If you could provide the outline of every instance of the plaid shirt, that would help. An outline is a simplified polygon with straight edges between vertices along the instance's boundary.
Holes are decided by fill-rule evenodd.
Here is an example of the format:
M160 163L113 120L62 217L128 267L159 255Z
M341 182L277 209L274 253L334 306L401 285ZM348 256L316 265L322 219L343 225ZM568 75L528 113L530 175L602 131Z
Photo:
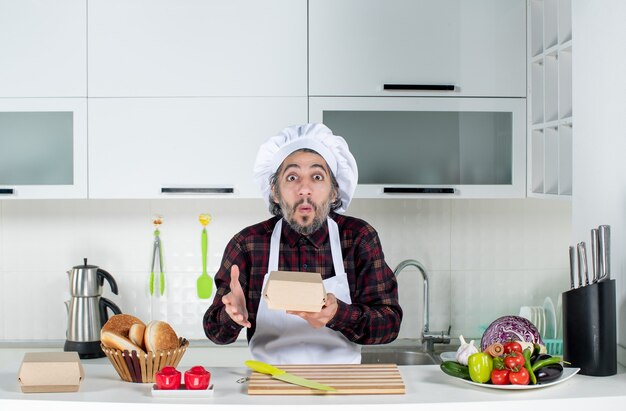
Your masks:
M339 300L336 314L326 326L341 333L351 341L361 344L382 344L391 342L397 337L402 317L402 311L398 302L397 283L392 271L385 262L379 238L374 228L362 220L330 212L330 217L338 223L344 266L347 274L352 304L347 304ZM215 299L204 315L203 326L206 334L210 340L218 344L227 344L236 340L242 328L232 320L226 312L221 298L230 291L230 267L236 264L240 270L240 283L245 294L249 320L253 326L247 331L248 342L253 335L256 324L256 316L262 292L263 280L268 268L270 241L274 227L280 217L273 218L246 228L234 236L226 247L220 268L214 277L217 288ZM320 229L308 236L298 234L286 222L282 226L278 269L285 271L319 272L326 279L335 276L334 272L327 225L326 221Z

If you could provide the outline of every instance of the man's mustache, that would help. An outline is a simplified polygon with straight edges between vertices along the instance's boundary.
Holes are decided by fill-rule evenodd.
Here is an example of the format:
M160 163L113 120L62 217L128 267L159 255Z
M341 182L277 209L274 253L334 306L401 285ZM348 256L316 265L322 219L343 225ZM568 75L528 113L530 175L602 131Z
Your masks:
M309 199L308 198L304 198L299 200L294 204L292 212L293 210L294 214L295 212L299 206L306 203L308 205L312 207L315 212L317 212L318 208L318 205L314 203Z

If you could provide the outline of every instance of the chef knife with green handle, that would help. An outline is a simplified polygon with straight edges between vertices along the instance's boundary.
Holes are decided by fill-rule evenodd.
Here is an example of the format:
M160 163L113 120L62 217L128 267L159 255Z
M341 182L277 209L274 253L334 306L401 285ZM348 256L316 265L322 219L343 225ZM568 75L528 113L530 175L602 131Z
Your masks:
M248 367L255 371L272 376L274 378L289 383L314 389L325 391L337 391L335 388L301 377L285 372L285 371L271 365L259 361L251 360L244 362Z

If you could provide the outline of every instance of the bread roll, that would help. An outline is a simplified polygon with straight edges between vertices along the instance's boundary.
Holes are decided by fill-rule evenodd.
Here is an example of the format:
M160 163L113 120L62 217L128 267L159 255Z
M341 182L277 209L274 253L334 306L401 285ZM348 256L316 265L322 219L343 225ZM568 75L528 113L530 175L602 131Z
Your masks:
M109 318L109 319L104 325L101 330L101 343L106 347L121 350L121 351L126 350L130 351L134 350L138 353L145 353L142 344L133 343L130 338L130 331L132 326L137 324L141 326L145 327L144 323L136 317L126 314L118 314Z
M146 353L142 348L135 344L127 338L122 336L116 332L108 331L101 331L101 342L105 347L119 350L121 351L128 350L128 352L136 351L138 355L142 355Z
M140 319L131 315L125 314L116 314L108 319L100 331L108 331L117 333L126 338L129 338L130 327L134 324L140 324L145 325Z
M145 324L136 323L131 325L129 332L129 339L135 344L140 347L144 348L144 342Z
M172 327L168 323L161 321L152 321L147 324L144 335L144 341L145 347L148 352L153 352L165 350L175 349L179 347L179 342L178 337Z

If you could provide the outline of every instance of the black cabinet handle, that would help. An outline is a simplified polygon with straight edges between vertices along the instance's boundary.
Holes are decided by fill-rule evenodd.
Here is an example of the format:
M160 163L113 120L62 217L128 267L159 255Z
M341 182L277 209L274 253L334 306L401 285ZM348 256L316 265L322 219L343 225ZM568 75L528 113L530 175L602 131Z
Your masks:
M455 91L455 85L451 84L384 84L383 88L386 90L414 91Z
M390 194L455 194L455 188L427 188L405 187L384 187L383 192Z
M10 195L14 194L14 189L10 188L0 188L0 195Z
M234 194L234 187L198 187L200 188L192 187L164 187L161 189L161 193L166 194Z

